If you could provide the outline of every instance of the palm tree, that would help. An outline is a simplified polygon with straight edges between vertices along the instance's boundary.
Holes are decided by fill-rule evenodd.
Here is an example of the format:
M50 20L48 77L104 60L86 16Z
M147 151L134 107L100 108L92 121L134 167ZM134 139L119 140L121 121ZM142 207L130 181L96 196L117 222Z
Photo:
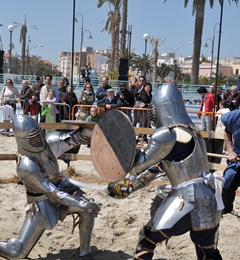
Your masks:
M132 70L137 72L137 74L141 71L142 73L144 66L145 56L135 55L131 58L131 68ZM150 55L146 55L146 71L151 71L152 69L152 57Z
M152 82L156 82L157 80L157 63L159 54L158 51L158 46L159 46L165 42L166 38L162 41L160 43L160 39L156 38L156 39L152 37L151 39L150 37L150 42L153 47L152 56L152 67L153 65L152 70L153 73L152 78Z
M108 3L110 8L110 10L108 13L108 19L102 31L107 31L111 34L112 50L112 55L111 70L115 70L118 68L119 50L119 29L121 18L120 12L121 0L98 0L97 7L100 8L104 3ZM112 11L110 6L114 6L114 10Z
M159 78L160 76L160 81L163 82L165 77L168 75L171 70L170 66L169 65L165 63L161 63L160 66L157 67L157 74Z
M120 50L120 57L125 57L126 51L126 42L127 26L127 16L128 4L128 0L122 0L122 27L120 33L121 31L121 35Z
M204 17L205 6L206 0L193 0L193 5L192 12L193 16L196 12L195 19L195 23L194 40L193 57L192 62L191 83L194 84L198 84L199 64L200 53L202 42L202 33L203 29ZM212 8L214 3L214 0L209 0L210 6L210 8ZM184 3L184 7L185 9L188 4L189 0L185 0ZM238 1L239 0L231 0L234 1L237 5ZM222 4L222 0L219 0L219 3ZM166 1L168 0L164 0L164 4ZM231 1L229 0L229 4Z
M22 67L21 74L24 74L25 70L26 51L26 40L27 30L27 26L26 21L27 23L26 14L24 17L23 24L17 23L18 22L13 22L15 27L20 27L21 25L20 38L20 43L22 43L22 48L21 52L23 53L21 53L22 59ZM31 25L30 27L35 28L33 29L38 29L36 25Z
M159 39L151 38L150 40L150 44L151 43L153 47L152 56L152 63L153 67L152 69L153 73L152 78L152 82L156 82L157 80L157 64L159 53L158 54Z

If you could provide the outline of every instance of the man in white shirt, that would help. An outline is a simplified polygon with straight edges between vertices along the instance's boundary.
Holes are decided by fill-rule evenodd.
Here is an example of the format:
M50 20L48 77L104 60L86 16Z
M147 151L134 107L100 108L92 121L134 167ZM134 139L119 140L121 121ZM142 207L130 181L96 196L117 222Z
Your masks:
M2 111L2 121L5 122L9 122L13 119L14 115L14 108L11 106L9 101L6 101L5 104L0 106L0 110ZM9 136L8 131L9 133L9 129L4 129L3 132L5 132L4 136Z

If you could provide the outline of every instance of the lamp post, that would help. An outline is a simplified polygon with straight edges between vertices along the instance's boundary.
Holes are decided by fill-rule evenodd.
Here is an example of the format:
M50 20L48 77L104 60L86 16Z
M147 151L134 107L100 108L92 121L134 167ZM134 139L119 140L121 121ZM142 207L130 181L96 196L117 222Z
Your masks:
M212 47L211 48L211 60L210 75L210 80L211 82L212 73L213 61L214 47L214 40L210 38L209 37L206 41L205 45L202 47L208 47L207 41L210 40L211 42Z
M176 58L175 60L176 53L179 49L183 47L188 45L193 44L193 41L192 41L188 43L186 43L180 46L175 50L172 48L166 45L159 45L165 47L166 47L173 51L174 57L174 66L176 63Z
M76 18L79 14L82 18L81 30L80 41L80 56L79 71L79 77L80 79L81 69L82 51L83 37L83 32L84 16L80 13L78 13L75 17L75 22L79 22L78 21Z
M145 45L144 60L143 75L146 79L146 58L147 46L147 42L149 38L149 36L146 32L143 36L143 37L145 41Z
M71 76L70 78L71 84L73 87L73 72L74 56L74 41L75 25L75 2L77 1L73 0L73 17L72 32L72 46L71 61Z
M92 40L93 39L90 31L88 30L84 30L83 32L82 30L81 37L81 41L80 52L80 56L79 71L79 78L81 73L82 59L82 47L84 39L84 34L86 31L89 32L89 37L87 38Z
M9 60L9 73L11 73L11 58L12 44L12 33L14 30L14 26L13 25L9 25L8 28L8 29L10 33L10 45Z
M30 51L31 49L39 47L43 47L43 45L41 44L34 46L30 48L29 47L29 42L31 42L31 39L28 43L27 50L27 74L28 76L29 65Z
M216 25L219 25L220 26L219 22L218 24L217 22L214 26L213 35L212 39L210 38L207 39L205 45L202 47L208 47L207 42L209 40L211 40L212 45L211 50L211 63L210 76L210 80L211 82L212 74L213 65L214 51L215 35L215 29Z
M216 98L218 78L219 63L220 53L221 37L222 30L222 26L223 10L224 0L222 0L221 4L220 19L220 23L217 25L219 25L219 32L218 47L217 56L216 73L215 85L214 98L215 96L214 101L214 105L213 118L215 118L216 106L217 101ZM214 29L214 34L215 32L215 27L217 24L215 24Z

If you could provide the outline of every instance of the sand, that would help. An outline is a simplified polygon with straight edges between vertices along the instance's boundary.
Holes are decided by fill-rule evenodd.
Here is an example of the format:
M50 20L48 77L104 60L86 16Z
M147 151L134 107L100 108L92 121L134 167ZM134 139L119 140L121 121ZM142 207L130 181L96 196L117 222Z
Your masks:
M132 193L128 198L122 199L116 199L109 197L106 190L99 191L99 190L84 189L88 197L94 198L96 202L102 204L102 208L100 213L96 219L91 242L92 259L98 260L133 259L134 252L138 239L138 233L141 228L149 219L149 211L151 199L155 197L155 192L154 185ZM25 190L23 186L16 183L16 168L15 161L1 161L0 180L0 241L5 241L18 235L25 217L24 214L24 208L26 201ZM47 230L42 236L29 255L30 259L62 260L69 259L79 259L78 254L70 257L71 253L79 247L79 236L77 228L71 235L73 221L70 215L63 222L59 222L53 230ZM240 223L240 197L236 196L234 214L228 214L223 217L220 224L218 247L222 255L223 259L240 259L240 251L238 247ZM176 260L196 259L195 250L188 233L178 237L171 237L166 248L166 244L158 245L155 251L154 259L163 260L167 259ZM91 161L77 161L70 164L73 168L81 181L104 184L94 169ZM16 153L16 143L14 137L8 137L0 136L0 141L1 153ZM90 149L84 145L79 152L89 154ZM60 169L64 170L68 167L64 162L59 160Z

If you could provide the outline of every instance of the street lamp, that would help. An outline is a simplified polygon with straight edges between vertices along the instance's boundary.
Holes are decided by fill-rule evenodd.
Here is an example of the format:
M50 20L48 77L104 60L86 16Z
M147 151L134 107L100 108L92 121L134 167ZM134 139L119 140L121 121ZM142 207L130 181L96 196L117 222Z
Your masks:
M73 72L74 56L74 41L75 25L75 2L77 1L73 0L73 17L72 32L72 46L71 61L71 76L70 78L71 84L73 87Z
M82 31L81 35L81 39L80 52L80 56L79 71L79 78L81 73L82 59L82 47L84 39L84 34L85 32L89 32L89 36L88 39L92 40L93 39L90 31L89 30L86 30Z
M219 25L220 26L219 22L218 24L217 22L214 26L213 35L212 39L210 38L207 39L205 45L202 47L208 47L207 42L209 40L211 40L212 44L211 55L211 62L210 77L210 81L212 77L213 60L214 57L213 56L214 51L215 35L215 29L216 25Z
M166 47L173 51L174 57L174 64L176 64L176 58L175 60L176 53L179 49L183 47L188 45L193 44L193 41L192 41L188 43L186 43L180 46L175 50L170 47L166 45L159 45L165 47Z
M207 49L208 46L207 41L210 40L212 44L211 51L211 61L210 76L210 80L211 82L212 73L213 61L214 47L214 40L210 38L209 37L206 41L205 45L202 47L206 47Z
M28 76L29 64L30 50L37 47L43 47L43 45L41 44L34 46L30 48L29 47L29 42L31 42L30 37L28 41L27 52L27 74Z
M13 25L9 25L8 28L8 29L10 33L10 50L9 55L10 53L9 58L9 73L11 73L11 58L12 44L12 33L14 30L14 26Z
M80 79L81 69L81 64L82 56L81 58L82 54L82 50L83 38L83 32L84 16L80 13L78 13L75 17L75 22L79 22L78 21L76 18L79 14L82 18L81 30L80 43L80 58L79 73L79 77Z
M146 32L143 36L143 37L145 41L145 47L144 60L143 75L146 79L146 58L147 46L147 42L150 37L149 36Z

